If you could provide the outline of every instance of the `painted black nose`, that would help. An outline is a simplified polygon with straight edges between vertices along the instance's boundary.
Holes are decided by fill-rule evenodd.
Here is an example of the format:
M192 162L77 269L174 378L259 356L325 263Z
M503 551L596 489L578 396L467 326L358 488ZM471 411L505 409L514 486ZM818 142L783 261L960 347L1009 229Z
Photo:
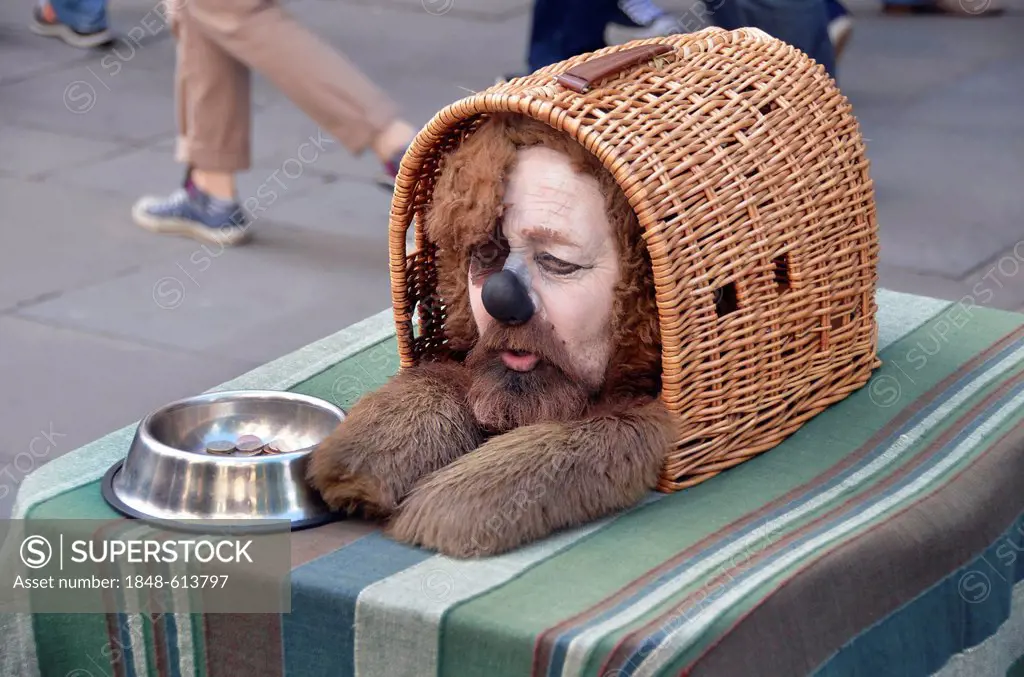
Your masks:
M532 301L526 288L512 271L503 270L490 276L483 286L482 293L482 300L485 308L490 315L500 322L507 325L517 325L525 323L532 317L534 310Z

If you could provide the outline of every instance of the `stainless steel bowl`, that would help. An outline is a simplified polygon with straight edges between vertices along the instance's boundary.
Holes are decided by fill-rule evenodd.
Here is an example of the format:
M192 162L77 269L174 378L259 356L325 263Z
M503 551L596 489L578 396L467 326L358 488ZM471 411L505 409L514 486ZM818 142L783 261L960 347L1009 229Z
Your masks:
M243 531L246 524L259 528L252 520L287 520L293 529L321 524L333 518L328 507L304 479L309 452L344 420L344 411L326 401L305 395L275 391L231 391L204 394L170 403L141 420L126 458L111 468L103 483L104 498L122 514L162 523L216 520L221 524L238 523ZM266 441L284 441L292 451L275 455L221 456L206 453L206 445L225 439L233 440L243 435L255 435Z

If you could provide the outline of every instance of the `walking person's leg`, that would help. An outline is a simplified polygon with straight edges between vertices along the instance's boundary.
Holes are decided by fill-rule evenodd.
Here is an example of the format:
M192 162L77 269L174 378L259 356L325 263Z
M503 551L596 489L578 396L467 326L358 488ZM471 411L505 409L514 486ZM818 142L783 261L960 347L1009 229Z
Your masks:
M197 239L226 244L234 244L246 239L248 222L235 194L234 175L250 167L251 104L250 71L205 36L191 16L187 4L183 4L174 17L172 25L177 41L175 82L178 131L176 159L188 167L183 186L168 197L143 197L133 207L133 217L137 224L153 232L183 234Z
M828 14L828 31L833 47L836 62L838 62L852 33L853 27L853 21L847 8L838 0L826 0L826 7Z
M393 102L343 57L300 26L272 2L265 0L181 0L176 25L179 33L178 89L180 134L178 159L191 167L184 186L168 198L145 197L137 203L133 211L137 224L158 232L174 232L201 239L232 243L246 239L253 214L247 214L246 200L240 206L235 191L235 173L249 168L250 107L249 68L258 71L279 88L301 109L355 155L372 148L392 180L416 130L398 116Z
M597 50L607 46L605 39L605 28L621 13L615 0L535 0L532 17L530 41L527 56L528 68L532 72L580 54Z
M561 18L565 10L565 0L535 0L532 10L531 23L527 56L527 65L531 72L560 60L563 23Z
M562 44L563 55L560 60L601 49L607 46L605 35L606 29L615 14L619 11L617 0L571 0L567 3L566 14L562 17L564 37Z
M265 77L311 118L356 156L371 149L386 166L400 159L416 131L398 115L396 104L345 57L299 24L273 0L189 0L188 13L205 36L234 58Z
M828 31L828 10L824 0L742 0L748 7L749 17L754 25L771 35L800 49L822 66L831 76L836 77L834 49Z
M997 16L1004 13L1005 8L997 5L990 0L883 0L882 9L884 14L905 15L941 15L968 18Z
M823 66L830 75L835 77L835 57L828 30L828 10L825 0L713 0L712 19L717 26L730 30L747 26L758 28L772 36L799 49Z
M738 0L705 0L704 4L710 21L712 24L725 30L734 30L746 26L742 15L742 11Z

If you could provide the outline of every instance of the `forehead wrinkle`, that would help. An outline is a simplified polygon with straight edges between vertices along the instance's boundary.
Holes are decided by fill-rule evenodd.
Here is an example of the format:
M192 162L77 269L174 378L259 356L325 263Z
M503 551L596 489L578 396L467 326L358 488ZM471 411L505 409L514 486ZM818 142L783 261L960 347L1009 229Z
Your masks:
M545 244L566 246L594 253L600 248L604 239L589 223L603 211L603 199L594 181L588 181L589 177L576 171L568 172L563 168L536 167L541 171L531 171L531 177L519 176L515 182L515 189L507 194L503 206L503 223L501 229L505 236L531 244ZM593 196L599 199L592 210L589 204Z
M560 220L567 223L577 196L564 184L568 183L564 181L558 186L545 185L538 188L535 192L531 191L527 205L515 210L516 202L509 202L504 205L506 214L513 217L516 222L520 224L524 221ZM536 225L542 226L543 222Z
M538 193L539 202L541 206L546 206L552 214L561 216L570 209L574 195L573 191L568 186L569 178L563 175L560 181L557 185L551 184L542 185Z

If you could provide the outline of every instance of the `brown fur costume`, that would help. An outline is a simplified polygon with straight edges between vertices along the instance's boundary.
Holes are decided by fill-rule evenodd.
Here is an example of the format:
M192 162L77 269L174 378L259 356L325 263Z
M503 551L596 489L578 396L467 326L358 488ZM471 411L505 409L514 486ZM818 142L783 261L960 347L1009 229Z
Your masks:
M398 540L461 557L504 552L564 528L579 525L637 503L655 485L664 455L674 436L673 420L657 398L661 376L659 324L650 262L636 216L616 182L593 156L571 139L538 122L517 115L492 116L444 160L424 226L429 240L437 245L438 292L446 305L446 335L455 354L470 354L465 361L424 362L400 372L384 387L359 399L342 424L311 455L308 478L332 508L392 519L387 532ZM509 348L539 335L534 318L523 327L503 328L492 336L478 337L469 302L468 277L471 251L492 237L501 216L505 181L515 165L517 149L539 143L568 155L578 170L597 177L616 234L621 273L614 297L611 356L600 389L575 397L569 392L546 392L547 399L525 399L503 415L489 414L498 423L483 427L476 416L487 403L473 360L486 348Z

